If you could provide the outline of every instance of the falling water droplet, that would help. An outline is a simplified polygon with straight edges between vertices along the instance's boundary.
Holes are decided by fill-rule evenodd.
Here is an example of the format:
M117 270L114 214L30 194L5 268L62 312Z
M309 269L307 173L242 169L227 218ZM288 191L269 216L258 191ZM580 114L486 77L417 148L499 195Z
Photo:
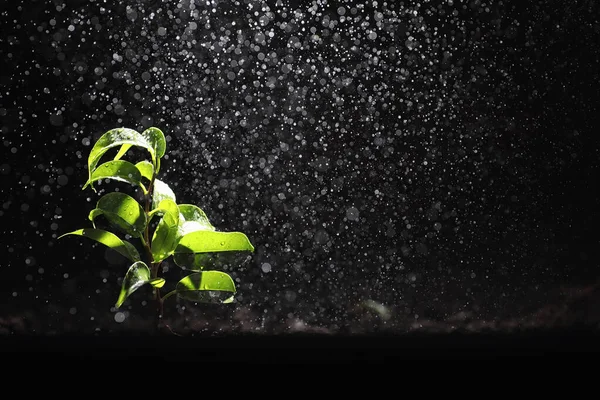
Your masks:
M117 323L121 323L125 320L126 316L123 312L118 312L114 315L114 319Z

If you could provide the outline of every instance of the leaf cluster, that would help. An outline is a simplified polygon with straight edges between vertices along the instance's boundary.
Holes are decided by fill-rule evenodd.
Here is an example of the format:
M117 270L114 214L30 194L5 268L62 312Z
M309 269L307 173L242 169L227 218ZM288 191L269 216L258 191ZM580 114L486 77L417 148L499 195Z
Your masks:
M140 132L126 128L116 128L104 133L93 146L88 157L88 179L83 187L96 191L94 184L102 180L114 180L128 183L141 191L144 200L142 204L130 195L118 191L105 194L97 201L96 207L87 215L93 226L62 234L59 238L69 235L77 235L91 239L114 250L132 262L124 277L116 304L118 309L129 296L141 287L148 284L155 288L156 295L160 302L173 295L196 302L223 303L233 302L236 286L230 275L216 269L225 262L229 263L239 261L255 250L247 236L240 232L226 232L218 231L201 208L192 204L178 204L174 193L168 184L158 178L162 159L166 150L165 136L160 129L152 127ZM165 285L165 279L159 276L161 263L170 257L183 270L193 272L175 283L174 288L162 297L160 291ZM148 159L135 163L122 159L132 147L140 148L148 155ZM100 163L108 151L115 148L119 150L111 160ZM117 233L98 228L97 223L101 219ZM138 239L145 257L141 257L139 248L125 238Z

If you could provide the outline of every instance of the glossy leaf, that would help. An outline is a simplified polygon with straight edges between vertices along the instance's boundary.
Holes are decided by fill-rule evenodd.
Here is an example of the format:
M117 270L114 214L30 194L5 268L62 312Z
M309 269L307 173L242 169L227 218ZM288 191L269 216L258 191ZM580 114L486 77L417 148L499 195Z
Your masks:
M177 283L175 291L180 298L191 301L207 303L230 303L233 299L233 295L236 291L235 283L229 275L223 272L217 271L205 271L192 274L182 279Z
M96 228L95 220L97 216L104 214L103 210L99 209L96 208L96 209L91 210L89 214L88 213L88 218L92 223L93 227Z
M136 166L136 167L139 171L142 177L146 178L147 180L151 181L152 179L154 168L152 164L148 161L143 160L134 165Z
M89 238L98 242L116 251L133 262L141 260L138 252L131 243L121 240L119 237L112 233L101 229L85 228L86 229L81 229L61 235L59 239L67 235L77 235Z
M246 258L249 252L253 252L254 248L245 234L238 232L222 232L202 230L189 233L181 238L174 252L174 262L182 268L197 271L222 266L225 264L241 263Z
M103 179L112 179L130 183L130 184L143 187L141 180L142 176L138 168L130 162L121 160L107 162L97 167L91 175L90 179L86 182L82 189L84 189L93 182Z
M108 131L99 138L93 147L88 157L88 167L89 177L90 179L101 157L110 149L114 147L126 145L132 146L136 146L144 148L150 153L154 164L156 161L156 137L150 142L147 137L134 130L126 128L117 128Z
M177 204L173 201L169 199L165 199L160 202L156 208L149 212L148 216L150 221L155 215L161 216L170 211L174 216L178 216L177 217L178 222L181 218L181 214L179 212Z
M162 212L163 213L170 213L174 215L179 222L180 214L178 205L173 200L169 199L164 199L166 200L162 200L158 205L158 207Z
M138 261L131 265L124 278L119 296L115 306L119 308L130 295L146 283L149 283L151 274L147 265L143 261Z
M134 245L127 241L123 241L123 243L133 257L132 261L139 261L142 259L141 258L137 250Z
M224 252L204 253L173 253L173 260L176 265L185 270L195 271L199 271L216 268L225 270L229 267L233 267L242 265L252 258L250 257L249 252L236 251L228 251Z
M151 127L142 132L142 134L151 145L155 153L157 158L160 158L164 156L166 149L166 140L163 132L159 128Z
M114 160L120 160L132 146L131 144L123 144L116 155L115 154Z
M212 252L235 251L248 251L253 252L254 248L246 235L240 232L228 232L206 231L196 231L183 236L180 241L176 251L178 253L199 253Z
M152 207L157 208L161 201L166 200L171 200L176 203L176 197L169 185L158 179L155 179L154 183L153 194L153 198Z
M98 215L103 215L114 225L134 237L139 237L144 231L146 224L146 216L144 211L140 204L133 198L125 193L117 192L105 194L98 202L96 208L90 212L89 219L93 222Z
M156 288L162 288L166 282L164 278L154 278L149 281L149 284Z
M162 200L157 208L165 211L153 235L151 246L152 254L155 262L161 261L170 256L173 252L177 244L180 237L178 234L179 220L179 214L177 204L169 199Z
M214 231L215 227L210 222L204 211L195 205L187 204L181 204L178 206L180 214L181 214L179 224L179 234L183 236L189 233L201 230L209 230Z

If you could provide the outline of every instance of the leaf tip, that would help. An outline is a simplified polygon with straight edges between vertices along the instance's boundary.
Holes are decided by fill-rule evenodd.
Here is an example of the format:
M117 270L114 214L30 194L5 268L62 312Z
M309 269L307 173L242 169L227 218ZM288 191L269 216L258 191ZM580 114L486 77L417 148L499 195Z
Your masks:
M115 308L118 309L120 308L126 299L126 293L122 291L119 296L116 303L115 304Z

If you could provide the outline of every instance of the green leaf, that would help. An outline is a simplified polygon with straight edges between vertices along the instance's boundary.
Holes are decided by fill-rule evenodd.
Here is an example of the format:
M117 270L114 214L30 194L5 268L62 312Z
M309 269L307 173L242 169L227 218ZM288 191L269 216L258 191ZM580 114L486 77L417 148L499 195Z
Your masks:
M156 208L149 212L148 217L149 215L149 222L156 214L161 216L168 212L172 213L175 218L179 221L181 219L181 215L178 210L177 204L173 201L169 199L165 199L160 202Z
M166 142L164 134L159 128L154 127L150 127L141 133L152 146L157 157L160 158L164 156L166 149Z
M97 216L104 214L103 210L97 208L92 210L91 210L89 214L88 213L88 218L92 223L93 227L96 228L95 220Z
M138 252L132 244L126 241L122 241L119 237L112 233L104 230L99 229L85 228L86 229L81 229L61 235L58 239L59 239L67 235L78 235L92 239L116 251L130 260L135 262L140 260L140 256Z
M228 263L240 263L243 259L247 257L247 252L253 252L254 248L245 234L238 232L219 232L215 231L199 230L187 234L180 239L174 253L174 262L182 268L196 271L221 266Z
M236 292L236 288L233 279L226 273L218 271L205 271L192 274L180 280L177 284L175 289L178 296L183 299L197 302L210 303L229 303L233 300L233 296Z
M123 241L123 243L133 257L132 261L139 261L142 259L141 258L137 250L134 245L129 242L125 241Z
M131 144L123 144L118 152L114 158L114 160L120 160L132 146Z
M248 251L253 252L254 248L245 234L238 232L197 231L182 236L176 251L178 253L201 253L212 252L235 251Z
M153 173L154 169L153 164L148 161L143 160L139 162L135 165L141 174L141 176L145 178L150 181L152 180Z
M214 231L215 227L210 222L204 211L195 205L187 204L180 204L178 207L181 215L179 225L179 234L182 236L195 231L204 230L209 230Z
M98 215L103 215L108 219L110 223L134 237L140 237L146 226L146 216L144 211L140 204L135 199L128 195L120 192L113 192L105 195L98 201L97 208L91 211L88 218L93 222Z
M174 215L178 221L180 216L179 209L178 205L173 200L169 199L164 199L158 204L158 208L164 213L170 213Z
M153 194L153 198L152 207L157 208L161 201L166 200L166 199L171 200L176 203L176 197L174 193L170 187L165 183L159 179L155 179L154 183Z
M225 267L242 265L250 259L248 252L234 251L226 251L228 252L202 253L173 253L173 262L183 270L198 271L215 268L226 269Z
M146 283L149 283L151 274L147 265L143 261L138 261L131 265L124 278L119 296L115 306L119 308L130 295Z
M142 176L139 169L130 162L121 160L107 162L97 167L92 173L90 178L83 187L83 190L93 182L103 179L112 179L127 182L131 184L143 187L141 180Z
M155 262L159 262L170 256L173 252L177 244L180 237L178 234L179 220L179 211L176 203L169 199L166 199L161 201L158 208L165 211L153 235L151 246L152 254Z
M90 152L88 159L88 164L89 178L91 178L96 166L103 155L110 149L114 147L121 146L121 148L114 160L118 160L131 146L141 147L147 149L151 156L152 160L152 164L158 166L159 158L163 156L166 150L166 141L164 135L160 129L156 128L147 128L144 132L140 133L134 130L126 128L117 128L108 131L101 136L95 144Z
M158 288L162 288L166 282L164 278L153 278L155 279L151 279L148 283L152 285L153 287Z

